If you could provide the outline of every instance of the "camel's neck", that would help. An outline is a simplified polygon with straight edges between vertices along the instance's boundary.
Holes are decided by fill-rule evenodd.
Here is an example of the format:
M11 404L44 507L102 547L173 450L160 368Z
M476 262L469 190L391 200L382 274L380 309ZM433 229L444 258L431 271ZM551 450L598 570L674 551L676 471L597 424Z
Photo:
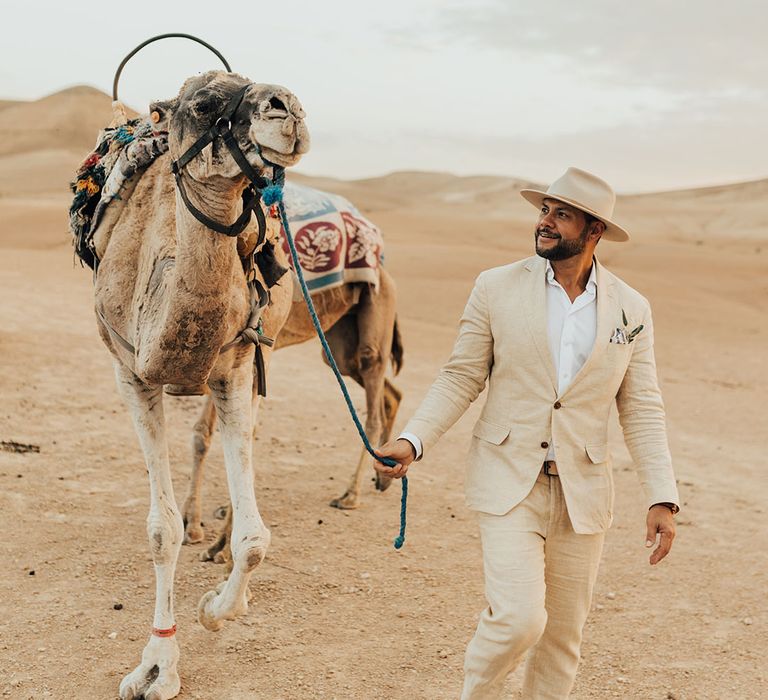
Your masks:
M238 268L239 262L236 247L236 239L209 229L195 218L187 209L177 189L176 194L176 230L177 234L175 290L182 295L191 294L196 297L219 296L226 301L233 274ZM197 209L213 220L228 225L242 212L241 195L231 188L219 190L213 187L187 187L187 195Z
M166 275L162 269L162 261L158 261L155 272L158 280L156 299L158 330L139 353L141 372L146 378L159 383L195 384L204 382L217 359L221 347L232 340L241 330L248 313L248 295L241 264L238 256L236 239L208 229L189 212L177 190L176 195L176 252L174 269ZM218 190L214 187L187 188L187 194L195 206L207 216L217 221L228 224L235 220L242 210L240 193L230 187L226 190Z

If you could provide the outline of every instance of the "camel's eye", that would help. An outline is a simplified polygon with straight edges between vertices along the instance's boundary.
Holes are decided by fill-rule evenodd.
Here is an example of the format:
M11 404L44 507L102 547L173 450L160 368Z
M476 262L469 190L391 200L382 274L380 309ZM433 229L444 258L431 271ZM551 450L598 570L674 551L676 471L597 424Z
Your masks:
M195 112L201 115L209 115L217 113L221 108L221 102L219 98L214 95L207 95L198 100L194 105Z

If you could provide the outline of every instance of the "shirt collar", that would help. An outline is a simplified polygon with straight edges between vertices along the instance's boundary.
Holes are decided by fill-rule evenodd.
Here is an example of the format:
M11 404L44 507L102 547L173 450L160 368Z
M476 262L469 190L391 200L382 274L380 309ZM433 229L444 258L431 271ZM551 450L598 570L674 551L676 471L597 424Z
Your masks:
M597 289L596 274L596 269L597 263L593 258L593 262L585 291L591 293L596 293ZM549 260L546 258L546 279L548 284L559 286L561 285L556 281L554 271Z

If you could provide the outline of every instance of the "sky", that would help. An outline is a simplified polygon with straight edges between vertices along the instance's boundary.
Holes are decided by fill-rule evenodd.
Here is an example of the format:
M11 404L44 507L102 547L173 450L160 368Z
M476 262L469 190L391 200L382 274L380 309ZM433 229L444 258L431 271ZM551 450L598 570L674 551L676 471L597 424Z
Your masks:
M141 41L164 32L186 32L207 40L225 56L234 70L257 82L285 84L304 104L313 146L298 168L308 174L352 178L376 176L397 170L447 171L460 175L503 175L548 183L572 165L594 171L621 192L651 191L710 185L768 177L768 6L755 0L712 1L648 0L630 3L602 0L520 2L512 0L282 0L273 3L213 0L119 5L41 0L32 4L4 4L0 35L0 99L36 99L73 85L89 84L111 93L112 77L122 58ZM174 96L186 77L218 66L218 59L202 47L179 38L151 44L128 63L120 80L120 99L142 112L151 100Z

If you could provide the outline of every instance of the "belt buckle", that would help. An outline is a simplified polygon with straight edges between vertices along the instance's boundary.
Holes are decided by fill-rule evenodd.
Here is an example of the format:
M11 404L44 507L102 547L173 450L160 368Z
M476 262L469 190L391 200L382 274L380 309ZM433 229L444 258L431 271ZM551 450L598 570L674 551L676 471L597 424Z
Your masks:
M544 461L542 470L545 475L550 476L557 475L555 474L550 472L550 463L547 459L547 461Z

